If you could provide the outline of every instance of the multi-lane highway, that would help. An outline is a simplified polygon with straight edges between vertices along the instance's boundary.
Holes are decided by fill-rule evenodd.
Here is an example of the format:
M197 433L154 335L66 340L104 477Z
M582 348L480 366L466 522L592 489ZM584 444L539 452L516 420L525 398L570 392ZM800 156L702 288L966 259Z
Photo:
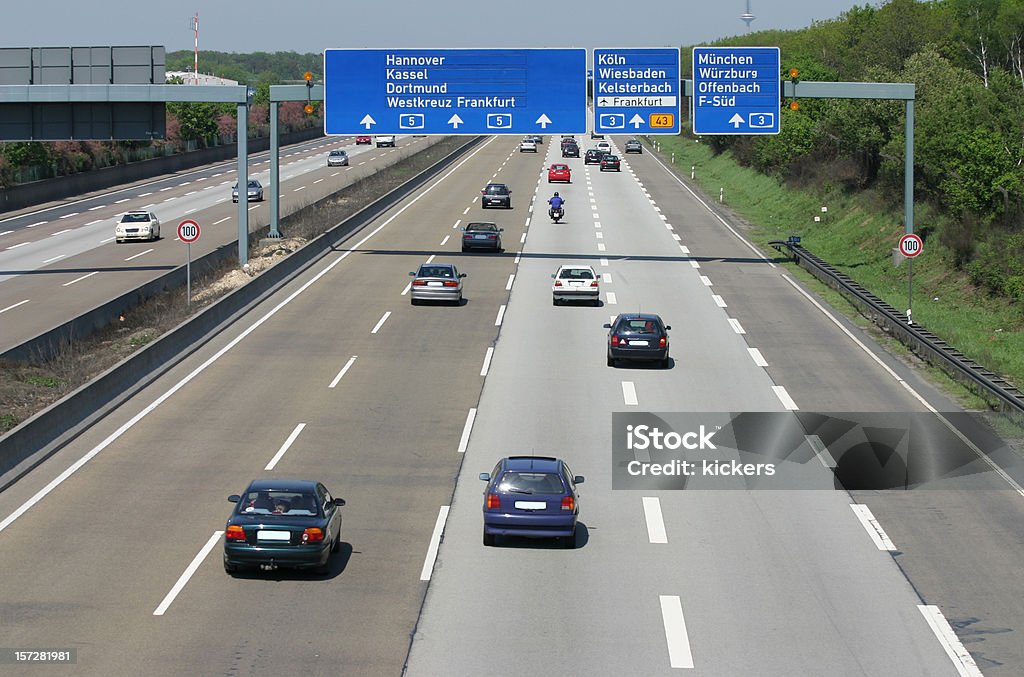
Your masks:
M186 217L198 220L203 229L201 239L193 245L193 256L200 256L238 238L237 207L231 200L231 189L235 182L236 162L225 162L33 210L0 220L0 353L183 264L182 244L176 241L176 225ZM332 137L294 145L281 151L281 213L322 198L423 147L426 137L402 137L397 147L380 149L354 145L354 137ZM122 213L131 210L153 211L161 221L161 240L114 244L114 228ZM250 176L264 184L266 200L249 204L250 229L269 224L269 151L251 156ZM326 167L326 153L335 148L346 148L350 155L349 167Z
M996 475L942 491L894 492L697 490L640 492L612 490L611 413L625 411L950 411L952 404L807 293L784 269L766 259L651 155L627 156L623 173L603 173L572 159L573 183L556 189L567 198L565 223L551 224L544 203L552 190L541 167L558 158L557 140L547 139L538 155L518 153L513 140L493 138L326 257L0 495L0 629L7 647L77 648L76 674L433 675L507 674L908 675L1019 674L1024 670L1020 561L1024 551L1024 497ZM278 572L228 577L220 564L227 496L266 475L315 478L345 500L342 550L326 577ZM584 477L576 550L521 539L486 548L481 543L481 473L507 454L559 455ZM673 328L671 368L606 367L604 324L617 312L659 312ZM426 260L455 262L467 274L464 305L410 305L407 273ZM603 278L601 307L552 306L549 275L567 261L592 264ZM504 228L504 253L460 253L459 226L471 220L493 220ZM490 179L513 188L512 210L480 210L479 190Z

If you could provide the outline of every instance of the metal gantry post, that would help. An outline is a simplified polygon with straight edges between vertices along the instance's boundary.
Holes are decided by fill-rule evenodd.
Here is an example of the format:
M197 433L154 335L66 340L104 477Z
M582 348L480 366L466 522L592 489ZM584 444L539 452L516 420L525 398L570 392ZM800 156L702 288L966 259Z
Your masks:
M905 107L905 175L904 190L905 212L905 233L910 234L914 232L913 190L914 186L914 99L907 99Z
M271 191L270 202L270 215L269 238L281 238L279 227L279 199L280 193L279 178L280 174L279 157L278 103L271 101L270 106L270 172L269 187Z
M241 102L237 107L237 124L238 144L237 167L238 203L238 257L240 267L248 264L248 193L247 188L248 184L247 161L247 104Z

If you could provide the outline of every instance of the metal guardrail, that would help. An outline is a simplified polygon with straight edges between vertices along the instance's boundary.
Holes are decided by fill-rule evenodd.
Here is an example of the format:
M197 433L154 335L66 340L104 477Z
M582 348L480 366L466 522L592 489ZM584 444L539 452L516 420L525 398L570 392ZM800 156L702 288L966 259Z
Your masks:
M816 278L841 292L863 311L869 315L870 319L894 336L921 358L943 369L948 375L990 399L998 400L1002 410L1024 416L1024 394L1017 387L993 372L978 364L920 325L908 324L904 316L893 307L869 292L852 279L802 247L800 244L786 241L771 241L767 244L781 252L785 246L797 263L810 271Z

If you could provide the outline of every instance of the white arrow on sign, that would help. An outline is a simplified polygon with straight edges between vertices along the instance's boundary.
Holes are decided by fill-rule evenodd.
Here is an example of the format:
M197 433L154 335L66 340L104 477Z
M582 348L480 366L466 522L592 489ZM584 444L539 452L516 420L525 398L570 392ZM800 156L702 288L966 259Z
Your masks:
M546 129L546 126L552 122L546 115L542 113L542 115L535 121L543 128L541 129Z
M448 124L452 125L454 129L458 129L459 125L465 123L456 113L448 120Z
M644 123L644 119L638 114L634 114L634 116L629 120L629 124L633 125L637 129Z
M375 120L368 114L364 116L364 118L358 123L364 125L368 131L372 125L376 124Z
M744 120L744 118L737 113L731 118L727 121L734 126L737 130Z

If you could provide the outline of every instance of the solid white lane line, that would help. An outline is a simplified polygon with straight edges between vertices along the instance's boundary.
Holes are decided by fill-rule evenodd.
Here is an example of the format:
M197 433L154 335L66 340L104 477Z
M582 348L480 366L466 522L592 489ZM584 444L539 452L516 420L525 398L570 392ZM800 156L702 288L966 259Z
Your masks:
M62 286L66 287L76 283L94 275L98 274L99 271L94 271L68 282L63 284Z
M485 356L482 367L480 372L480 376L486 376L493 356L494 348L492 347L488 347Z
M448 241L450 239L450 235L446 235L443 239L440 244L440 246L444 246Z
M468 443L471 433L477 411L477 408L471 408L468 413L458 447L458 453L464 453L468 447Z
M606 292L606 303L610 305L617 305L617 297L615 292Z
M700 278L702 282L705 286L713 286L711 281L707 276L701 275Z
M421 570L420 581L429 581L433 570L439 548L439 544L446 522L450 506L444 505L440 509L432 534L423 566Z
M217 225L226 221L227 221L232 217L228 216L230 217L226 217L214 222L213 225Z
M741 325L738 320L731 318L727 318L730 325L736 333L741 335L746 333Z
M59 255L43 261L44 265L55 261L65 257L66 255L62 254L60 255Z
M783 386L774 385L772 389L785 407L789 410L799 410L799 408Z
M632 406L638 406L638 401L634 383L631 381L623 381L621 384L622 392L625 405Z
M667 534L665 527L659 498L655 497L643 497L642 501L649 540L650 543L657 543L659 544L668 543Z
M805 435L805 438L819 460L825 468L830 469L836 468L837 464L827 447L823 442L818 435Z
M151 248L144 251L124 259L127 262L151 252L155 249Z
M59 219L64 219L76 216L80 213L77 212L73 212L59 217Z
M753 360L757 366L763 367L767 367L769 366L767 362L763 356L757 348L748 348L748 352Z
M938 607L934 605L917 605L929 626L942 645L957 671L963 677L982 677L982 673L973 658L963 645Z
M693 668L694 665L681 605L680 596L661 595L659 598L669 654L671 668Z
M0 310L0 314L13 309L22 305L29 302L29 298L24 300L7 307Z
M501 326L503 319L506 309L506 305L502 304L499 308L497 316L495 322L495 326Z
M850 504L855 515L867 532L869 536L879 550L888 551L897 551L897 548L889 538L884 530L867 505L859 504Z
M515 274L510 274L505 288L507 290L511 290L515 278Z
M331 389L335 388L356 360L357 356L353 355L345 364L340 371L328 386Z
M371 332L371 334L376 334L391 314L391 310L384 313L384 314L378 322L374 327Z
M11 250L27 245L32 243L30 242L23 242L18 244L7 247L6 250Z
M401 293L402 297L408 294L411 289L411 286L412 282L409 282L405 287Z
M225 531L215 531L207 542L195 557L153 613L154 616L162 616L173 602L203 561L206 558L223 535Z
M272 470L294 442L305 427L306 423L300 423L295 428L265 468L265 470Z
M727 305L722 296L718 295L711 295L717 306L721 308L726 308Z
M606 284L611 284L612 282L612 277L610 273L603 273L602 276L603 282Z

